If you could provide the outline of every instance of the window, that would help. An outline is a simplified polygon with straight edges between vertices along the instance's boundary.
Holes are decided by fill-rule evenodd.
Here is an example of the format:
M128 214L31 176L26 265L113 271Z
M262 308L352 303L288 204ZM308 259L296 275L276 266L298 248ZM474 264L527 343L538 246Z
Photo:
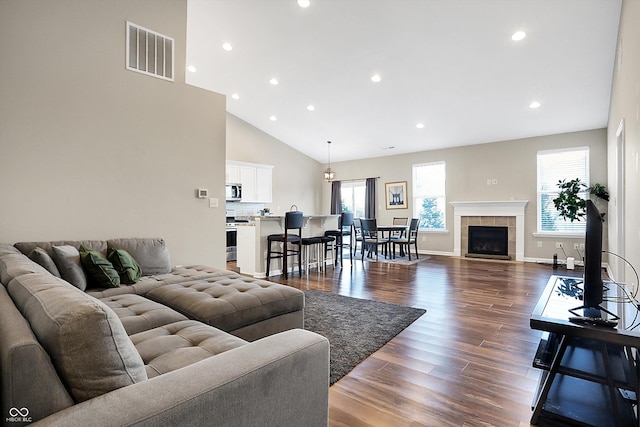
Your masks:
M423 229L445 230L445 214L446 210L445 183L446 179L445 168L445 162L435 162L431 163L413 165L413 201L414 217L421 219L419 227Z
M589 182L589 147L580 147L568 149L541 151L537 154L537 188L538 209L537 216L538 232L572 233L581 234L585 233L585 221L566 221L558 215L552 200L559 195L558 181L563 180L569 180L578 178L588 186ZM586 191L582 195L583 199L587 197Z
M341 189L342 212L350 212L354 214L354 218L365 218L365 203L366 185L365 181L354 181L352 182L341 182Z

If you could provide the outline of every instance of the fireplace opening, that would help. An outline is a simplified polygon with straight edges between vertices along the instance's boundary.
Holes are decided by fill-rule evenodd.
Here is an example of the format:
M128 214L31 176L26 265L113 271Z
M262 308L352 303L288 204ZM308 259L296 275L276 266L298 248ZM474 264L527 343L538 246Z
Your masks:
M469 257L498 259L510 259L508 252L508 227L494 226L468 226L468 250L466 256Z

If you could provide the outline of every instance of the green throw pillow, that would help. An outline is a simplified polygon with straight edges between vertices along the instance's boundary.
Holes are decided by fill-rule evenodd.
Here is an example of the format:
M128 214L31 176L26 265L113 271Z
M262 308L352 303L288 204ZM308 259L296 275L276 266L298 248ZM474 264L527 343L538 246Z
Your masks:
M140 265L137 262L128 252L122 249L115 249L109 248L107 252L107 259L111 262L118 273L122 284L135 284L140 278L142 273Z
M120 287L120 278L118 273L112 264L100 252L89 249L82 245L79 250L81 263L90 284L94 287L105 288L116 287Z

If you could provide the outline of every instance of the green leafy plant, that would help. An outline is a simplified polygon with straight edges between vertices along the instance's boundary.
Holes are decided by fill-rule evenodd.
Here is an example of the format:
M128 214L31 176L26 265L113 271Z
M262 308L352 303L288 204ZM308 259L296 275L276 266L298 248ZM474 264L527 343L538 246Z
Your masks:
M586 200L579 196L581 192L586 192L590 195L594 196L598 199L609 201L609 193L603 185L597 183L589 187L578 178L571 180L561 180L557 183L560 190L559 195L553 201L555 207L561 217L572 222L584 218L586 214ZM606 214L602 212L601 216L603 221Z

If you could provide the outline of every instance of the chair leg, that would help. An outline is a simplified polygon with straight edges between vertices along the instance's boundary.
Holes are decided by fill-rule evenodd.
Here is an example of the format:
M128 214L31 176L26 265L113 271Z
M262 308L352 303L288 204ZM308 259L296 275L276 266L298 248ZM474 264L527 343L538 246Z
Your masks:
M299 276L302 277L302 245L300 244L299 246L297 256L298 254L298 264ZM293 273L293 270L292 271Z
M268 280L270 268L271 252L271 243L269 240L268 245L267 261L266 268L266 276Z
M288 279L288 272L287 257L288 259L287 251L288 253L287 245L287 241L283 241L283 260L282 264L284 272L284 275L285 279Z

